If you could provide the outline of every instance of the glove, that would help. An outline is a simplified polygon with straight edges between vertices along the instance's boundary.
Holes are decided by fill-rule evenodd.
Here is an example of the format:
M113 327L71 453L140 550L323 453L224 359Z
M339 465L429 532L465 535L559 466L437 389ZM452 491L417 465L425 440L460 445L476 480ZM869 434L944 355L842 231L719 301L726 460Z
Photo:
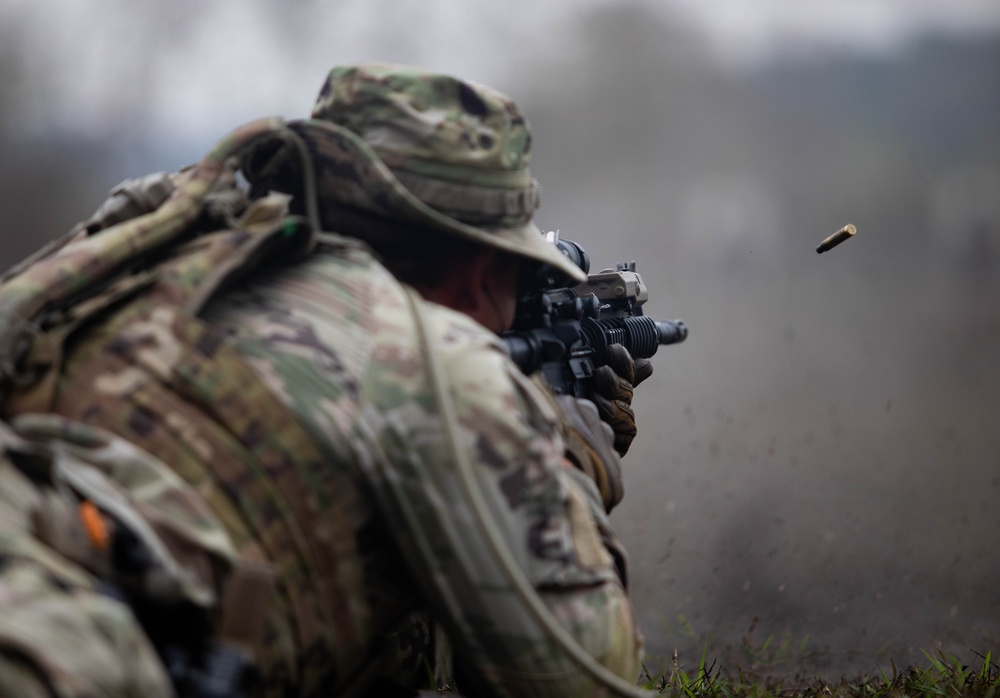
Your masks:
M556 401L562 409L563 415L566 456L574 465L590 477L596 484L606 511L610 511L621 499L624 494L620 460L613 447L614 433L609 425L601 419L593 402L566 395L558 395Z
M622 344L613 344L608 347L608 363L595 370L594 393L591 397L598 410L601 419L610 426L614 434L614 448L621 456L626 454L637 432L635 415L631 405L634 388L649 377L654 369L649 359L634 359Z

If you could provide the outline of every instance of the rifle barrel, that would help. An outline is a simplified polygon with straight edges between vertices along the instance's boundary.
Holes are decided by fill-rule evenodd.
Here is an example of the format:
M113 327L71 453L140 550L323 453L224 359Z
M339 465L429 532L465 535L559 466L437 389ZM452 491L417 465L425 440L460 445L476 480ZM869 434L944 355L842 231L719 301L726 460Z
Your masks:
M682 342L687 338L688 333L688 329L685 323L681 320L668 320L655 322L658 335L659 345L667 345Z

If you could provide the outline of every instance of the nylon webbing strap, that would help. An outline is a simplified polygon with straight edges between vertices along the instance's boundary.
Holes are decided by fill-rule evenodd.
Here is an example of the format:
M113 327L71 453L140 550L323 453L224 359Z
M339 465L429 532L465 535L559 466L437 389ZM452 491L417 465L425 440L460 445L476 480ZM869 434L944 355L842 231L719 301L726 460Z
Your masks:
M507 216L524 217L526 221L539 206L540 196L540 186L534 178L527 188L515 190L498 189L457 184L393 169L393 173L402 184L427 205L460 219L465 214L474 214L476 218L489 218Z
M205 197L228 173L228 163L231 156L262 136L285 128L281 119L269 118L252 122L236 130L220 142L194 167L177 180L176 188L167 200L154 211L111 227L99 234L55 246L49 255L24 268L19 267L17 276L5 276L0 291L0 387L30 383L34 377L21 375L18 362L43 311L54 308L87 291L143 256L178 239L201 214Z

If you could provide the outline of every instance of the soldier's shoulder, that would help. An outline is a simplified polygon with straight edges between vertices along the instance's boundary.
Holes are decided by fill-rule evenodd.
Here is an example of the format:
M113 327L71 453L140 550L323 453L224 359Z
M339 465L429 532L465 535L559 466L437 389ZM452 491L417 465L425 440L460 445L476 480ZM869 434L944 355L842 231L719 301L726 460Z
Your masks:
M425 312L433 336L445 354L473 349L480 349L492 352L496 350L503 351L501 340L495 333L463 313L435 303L424 301Z

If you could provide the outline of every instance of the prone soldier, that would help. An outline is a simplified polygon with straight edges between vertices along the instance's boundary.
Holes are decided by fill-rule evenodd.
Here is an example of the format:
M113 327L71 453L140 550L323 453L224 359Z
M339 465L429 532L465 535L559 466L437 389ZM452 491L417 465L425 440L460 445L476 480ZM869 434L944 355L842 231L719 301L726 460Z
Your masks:
M119 199L37 259L6 276L0 289L0 409L0 694L25 696L158 695L223 696L408 695L432 676L472 696L576 696L633 694L643 645L627 592L626 557L606 517L623 495L620 459L635 432L631 390L652 371L616 345L608 362L613 377L595 384L596 403L567 396L556 401L544 382L521 372L498 335L511 328L525 280L548 268L579 284L587 278L532 222L539 190L529 171L529 124L511 99L480 84L401 66L371 64L333 68L307 121L260 121L236 132L194 168L122 188ZM250 187L235 184L237 167Z

